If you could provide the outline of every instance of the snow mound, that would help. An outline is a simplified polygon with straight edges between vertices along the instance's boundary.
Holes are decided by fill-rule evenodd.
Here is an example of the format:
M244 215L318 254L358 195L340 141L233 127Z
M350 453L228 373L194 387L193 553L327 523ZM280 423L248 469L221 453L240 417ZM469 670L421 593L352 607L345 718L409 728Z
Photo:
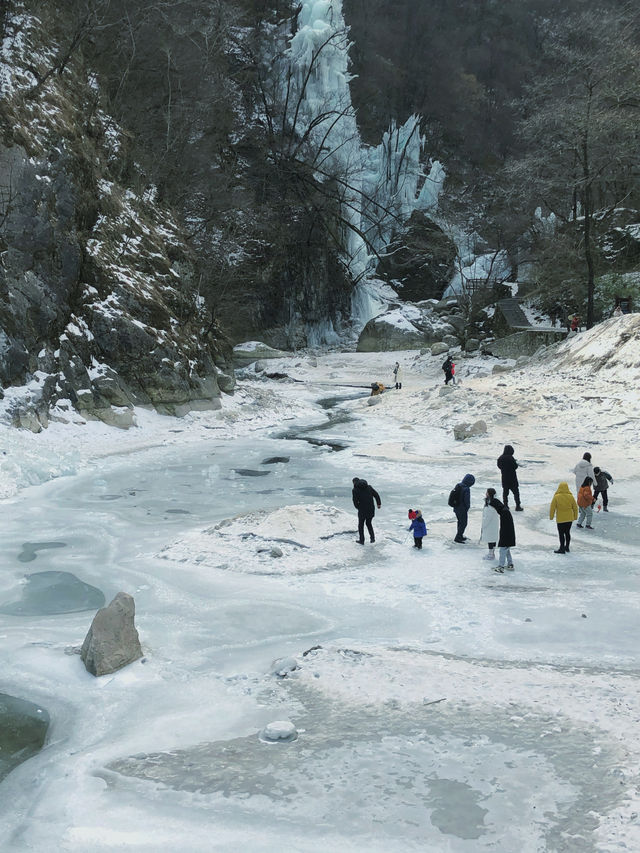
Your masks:
M570 336L555 349L551 362L559 369L583 366L590 368L591 373L601 371L639 370L640 366L640 314L630 314L619 318L613 317L584 332Z
M346 537L354 535L356 526L353 516L338 508L321 504L284 506L273 511L259 511L224 520L213 527L202 531L196 531L164 548L158 556L163 559L250 574L304 574L343 565L342 554Z

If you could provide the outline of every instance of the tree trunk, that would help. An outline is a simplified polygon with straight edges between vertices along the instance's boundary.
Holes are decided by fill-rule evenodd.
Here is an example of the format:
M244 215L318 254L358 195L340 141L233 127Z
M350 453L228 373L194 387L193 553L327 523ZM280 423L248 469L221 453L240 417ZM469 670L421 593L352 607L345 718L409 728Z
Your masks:
M584 184L584 251L587 268L587 309L586 328L590 329L594 324L594 299L595 281L592 245L592 221L593 207L592 188L590 174L590 157L589 136L591 105L593 94L593 87L589 84L585 127L582 147L583 161L582 161Z

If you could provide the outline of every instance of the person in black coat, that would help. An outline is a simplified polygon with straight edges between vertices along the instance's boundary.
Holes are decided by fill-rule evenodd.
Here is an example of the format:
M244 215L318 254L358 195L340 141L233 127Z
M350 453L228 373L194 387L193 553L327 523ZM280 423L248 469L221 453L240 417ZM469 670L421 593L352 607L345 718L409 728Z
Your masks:
M514 566L510 549L516 545L515 527L512 515L508 508L495 498L490 503L498 513L500 520L498 545L499 549L499 561L494 570L502 574L505 568L508 570L513 570Z
M445 384L448 384L452 379L455 385L455 380L453 370L454 370L454 366L450 356L448 356L442 366L442 369L445 374Z
M501 471L503 494L503 502L505 507L508 507L508 501L509 491L513 492L516 505L516 511L524 511L520 501L519 484L516 469L518 468L518 464L514 457L514 448L510 445L506 445L502 454L497 461L497 466Z
M375 504L379 510L381 507L381 499L377 492L366 480L354 477L352 495L353 503L358 512L358 544L364 545L364 525L366 524L369 534L371 543L375 542L375 536L372 524L372 520L375 514Z

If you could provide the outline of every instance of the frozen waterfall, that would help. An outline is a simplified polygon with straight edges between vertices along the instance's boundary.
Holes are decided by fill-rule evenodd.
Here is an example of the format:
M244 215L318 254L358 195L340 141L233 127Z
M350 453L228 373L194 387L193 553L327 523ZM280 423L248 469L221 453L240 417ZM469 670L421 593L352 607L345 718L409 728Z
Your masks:
M341 235L344 261L356 285L352 299L352 319L361 325L381 311L385 303L384 289L370 279L375 266L375 253L387 245L394 229L409 218L414 209L428 210L435 208L444 178L442 165L435 161L426 177L421 162L426 141L420 130L420 116L411 116L402 126L393 123L377 147L366 147L361 141L350 93L349 31L344 20L341 0L303 0L297 20L297 30L290 40L281 74L283 121L291 135L294 155L314 167L316 178L322 182L331 180L338 189L343 225Z

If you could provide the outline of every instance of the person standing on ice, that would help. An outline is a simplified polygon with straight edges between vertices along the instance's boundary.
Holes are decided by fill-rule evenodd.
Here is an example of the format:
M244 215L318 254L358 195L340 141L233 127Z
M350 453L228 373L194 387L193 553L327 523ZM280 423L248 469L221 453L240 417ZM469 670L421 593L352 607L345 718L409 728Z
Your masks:
M591 461L592 457L589 452L585 452L582 459L574 466L573 471L575 475L576 485L576 494L578 493L586 477L590 477L594 483L596 479L594 469Z
M513 518L508 508L504 505L499 513L500 523L498 543L499 551L499 563L493 570L499 573L503 573L505 568L509 571L514 571L514 566L510 549L516 545L515 528Z
M475 477L470 474L466 474L460 483L453 490L457 498L453 507L457 520L457 531L453 541L460 544L466 543L468 537L464 536L468 520L468 512L470 508L470 487L474 485L475 481Z
M608 472L596 466L593 470L595 474L595 487L592 506L596 503L597 499L600 494L602 495L602 507L604 512L608 512L608 488L610 484L613 484L613 478Z
M593 511L592 507L593 499L593 495L591 488L593 481L591 477L586 477L578 493L577 502L579 509L579 516L577 525L578 529L583 527L583 522L586 517L586 529L593 529L591 524L593 516Z
M417 509L415 518L412 521L409 530L413 531L414 541L414 547L418 549L422 549L422 538L427 535L427 529L421 511Z
M398 361L396 361L393 371L395 386L396 391L402 389L402 378L403 374L402 367L400 366Z
M570 546L571 536L570 532L573 521L577 520L578 516L578 509L576 501L571 493L567 482L561 482L558 487L550 505L549 517L552 521L555 515L560 543L560 548L553 552L559 554L570 553Z
M352 479L353 484L352 497L353 503L358 512L358 544L364 545L365 541L364 536L364 527L366 523L371 543L375 542L375 536L372 524L372 520L375 514L375 504L377 504L377 508L381 509L381 499L377 492L366 480L355 477Z
M500 526L500 513L503 508L503 504L496 498L496 490L492 488L488 488L486 492L483 511L480 542L487 542L488 550L487 554L482 558L485 560L494 560L496 543L498 542Z
M518 478L516 472L518 464L514 457L514 448L510 445L504 445L503 454L497 459L497 466L501 471L504 507L508 507L508 498L510 490L513 494L516 506L516 511L523 511L520 501L519 486Z
M455 367L454 363L452 361L450 356L447 356L447 358L443 364L442 369L445 374L445 384L449 384L449 381L453 380L453 384L455 384L455 379L454 375Z

